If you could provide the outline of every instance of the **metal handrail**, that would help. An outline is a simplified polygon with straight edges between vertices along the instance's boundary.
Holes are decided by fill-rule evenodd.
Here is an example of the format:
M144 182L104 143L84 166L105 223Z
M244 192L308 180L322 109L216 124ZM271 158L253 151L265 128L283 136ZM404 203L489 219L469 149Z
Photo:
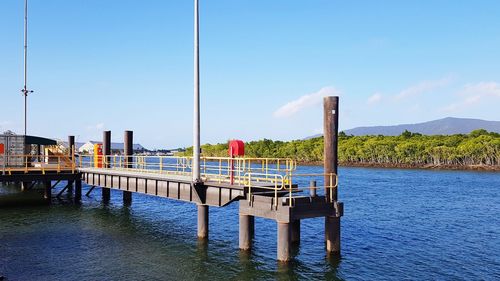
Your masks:
M9 175L13 172L22 172L27 173L31 171L41 171L43 175L47 171L53 171L60 172L69 170L74 171L76 168L76 164L74 158L72 161L67 155L63 154L43 154L39 155L33 154L15 154L13 155L3 156L3 163L2 172L4 175L6 171ZM7 161L19 161L19 163L15 165L8 165ZM39 167L34 166L39 164Z
M292 176L293 178L308 177L322 177L324 178L329 177L329 181L330 185L326 185L326 183L324 183L323 189L324 187L325 195L329 193L329 198L331 203L333 200L333 194L332 190L338 187L338 175L334 173L307 173L305 174L293 174L287 175L288 179L288 182L292 183ZM308 187L302 188L298 188L294 191L300 191L309 190L313 188L318 189L318 187L312 187ZM290 205L291 203L292 197L290 194ZM290 186L289 190L292 190L292 187ZM329 190L331 192L326 192ZM334 183L333 185L331 184Z
M313 187L299 188L293 189L293 185L292 178L303 177L329 177L329 185L324 184L325 195L329 189L330 202L334 201L333 200L333 194L332 190L338 187L338 175L334 173L328 173L324 174L320 173L298 174L294 174L290 173L284 176L280 175L274 175L275 177L274 186L262 186L254 185L254 183L259 181L251 178L253 175L262 176L268 176L267 174L261 173L248 173L244 176L249 179L244 183L248 188L248 201L252 200L252 188L257 188L270 190L274 190L274 206L277 207L278 205L278 191L283 190L288 190L288 203L290 207L293 206L293 199L294 197L293 192L298 192L306 190L310 190L312 188L319 188L317 187Z
M296 167L296 162L290 159L266 158L242 158L220 157L201 157L200 161L201 167L201 176L206 180L220 183L227 182L236 184L240 186L244 184L244 177L245 173L258 171L267 174L267 178L265 177L259 178L259 181L272 182L272 178L274 174L280 174L284 175L292 172ZM81 155L79 159L78 167L83 168L89 167L100 168L126 170L132 170L138 172L184 175L191 175L192 167L192 157L164 156L151 156L135 155L131 156L121 155L98 156L92 155Z

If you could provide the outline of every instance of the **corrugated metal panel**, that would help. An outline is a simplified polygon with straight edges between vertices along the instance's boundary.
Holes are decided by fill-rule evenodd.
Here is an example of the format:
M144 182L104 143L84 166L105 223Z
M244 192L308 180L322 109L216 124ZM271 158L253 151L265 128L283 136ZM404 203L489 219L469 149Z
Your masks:
M25 140L24 136L10 135L0 135L0 143L4 144L5 152L3 156L4 157L0 157L0 167L24 167L24 160L21 155L25 155Z

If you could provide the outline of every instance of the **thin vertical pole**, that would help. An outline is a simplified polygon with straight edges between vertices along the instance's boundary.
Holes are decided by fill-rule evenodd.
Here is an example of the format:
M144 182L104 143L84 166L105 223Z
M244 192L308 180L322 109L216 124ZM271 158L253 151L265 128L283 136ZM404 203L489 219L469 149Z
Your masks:
M27 97L28 93L27 86L27 49L28 27L28 0L25 0L25 4L24 31L24 86L22 91L24 95L24 111L25 115L24 126L24 135L27 135Z
M194 0L194 105L193 128L193 157L192 176L193 182L197 183L201 182L200 171L200 107L199 92L200 88L199 75L199 0Z

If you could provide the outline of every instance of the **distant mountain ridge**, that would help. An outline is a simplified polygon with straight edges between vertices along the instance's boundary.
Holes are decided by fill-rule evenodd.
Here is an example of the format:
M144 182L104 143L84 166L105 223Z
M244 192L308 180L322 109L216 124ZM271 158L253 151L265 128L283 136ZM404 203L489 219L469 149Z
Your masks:
M381 135L392 136L399 135L406 130L416 133L420 133L426 135L440 135L463 134L467 134L474 130L480 129L484 129L488 131L500 133L500 121L488 121L479 119L461 118L448 117L446 118L420 123L414 124L405 124L390 126L359 127L343 131L348 135L353 135L357 136L362 135Z
M365 135L375 135L396 136L407 130L414 133L420 133L426 135L442 135L463 134L467 134L474 130L480 129L484 129L490 132L500 133L500 121L490 121L478 119L448 117L446 118L420 123L412 124L404 124L389 126L374 126L358 127L343 131L348 135L360 136ZM321 136L323 134L319 134L308 138Z

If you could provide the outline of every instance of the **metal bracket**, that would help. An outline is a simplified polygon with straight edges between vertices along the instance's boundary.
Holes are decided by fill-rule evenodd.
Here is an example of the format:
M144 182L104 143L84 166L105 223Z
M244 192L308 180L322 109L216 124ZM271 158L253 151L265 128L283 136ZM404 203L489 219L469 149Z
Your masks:
M194 182L190 184L192 185L191 186L199 200L201 204L206 204L206 193L207 189L203 182Z
M342 217L344 214L344 206L343 202L335 201L334 204L335 213L336 217Z

